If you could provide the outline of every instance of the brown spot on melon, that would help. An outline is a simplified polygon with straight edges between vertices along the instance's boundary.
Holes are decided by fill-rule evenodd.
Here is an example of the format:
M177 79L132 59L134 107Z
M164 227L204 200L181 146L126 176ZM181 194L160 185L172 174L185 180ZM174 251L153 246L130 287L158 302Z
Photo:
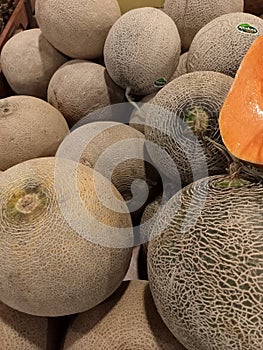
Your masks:
M196 35L191 44L189 51L187 63L187 68L188 72L199 71L203 71L207 70L220 72L234 77L239 66L247 51L256 38L260 35L263 35L263 20L260 18L248 13L229 13L221 16L213 20L203 27ZM254 29L251 32L242 30L242 24L248 24Z
M0 281L0 300L9 306L22 312L39 316L59 316L81 312L90 309L104 300L115 291L122 281L128 269L131 257L133 236L130 217L127 207L118 191L105 177L88 167L69 160L50 157L30 160L19 164L5 171L0 177L0 225L1 229L0 242ZM76 171L76 188L72 176L72 171ZM112 209L107 204L111 203ZM31 198L31 204L27 201Z
M72 125L93 111L100 110L100 114L102 114L102 108L114 104L120 103L125 101L124 91L117 86L112 80L103 66L90 61L80 60L71 60L59 68L55 73L50 81L48 88L48 102L59 110L67 120L70 125Z
M57 51L45 38L39 28L22 31L10 38L4 46L1 52L1 68L10 86L16 94L29 95L41 98L46 99L48 84L52 76L59 67L67 61L66 57Z
M102 56L104 43L108 33L113 24L121 15L119 6L117 0L87 0L83 2L83 0L55 0L37 0L35 9L37 22L43 34L50 43L57 49L66 55L72 58L87 59L93 59Z
M242 0L204 0L200 1L194 0L165 0L164 5L164 10L175 22L178 28L182 44L182 48L184 51L188 50L193 39L197 32L208 23L212 20L224 14L243 11L244 1Z
M8 97L0 100L0 169L4 170L14 165L29 159L40 157L55 155L58 147L64 138L69 132L68 126L63 116L59 111L43 100L30 96L21 96Z
M118 291L102 304L91 310L77 316L73 321L69 328L65 341L63 350L101 349L107 349L136 350L140 349L147 350L186 350L172 335L166 327L158 314L151 295L148 283L147 281L137 281L123 282Z
M110 31L105 42L104 51L105 64L108 72L112 79L123 89L130 88L131 92L138 95L147 95L157 91L169 80L174 72L179 61L180 51L180 39L177 28L172 19L160 10L154 8L146 7L129 11L123 15L115 22Z

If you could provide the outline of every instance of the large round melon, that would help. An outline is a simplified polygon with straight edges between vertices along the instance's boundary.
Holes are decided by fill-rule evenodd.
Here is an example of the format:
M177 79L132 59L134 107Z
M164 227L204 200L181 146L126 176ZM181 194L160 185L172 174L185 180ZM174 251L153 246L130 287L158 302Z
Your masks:
M117 0L87 0L83 2L83 0L37 0L35 9L37 22L43 34L52 45L60 51L70 57L77 58L93 59L101 56L103 52L103 47L108 33L113 24L121 15L120 9Z
M38 157L49 156L55 155L58 147L64 138L69 132L68 126L63 116L59 111L43 100L30 96L21 96L8 97L0 100L0 169L4 170L14 165L26 160Z
M149 105L146 117L145 135L146 141L150 141L159 147L153 147L150 142L145 143L147 150L152 160L159 170L167 176L172 182L171 184L178 188L178 181L187 184L198 178L204 177L208 174L216 174L225 173L225 169L227 165L227 160L224 154L214 142L222 144L218 123L218 118L220 110L233 82L233 78L217 72L193 72L181 76L168 83L154 98Z
M80 60L71 60L63 65L56 71L51 80L48 87L48 102L60 111L71 125L94 111L113 104L124 102L125 98L124 92L114 83L108 74L104 66L90 61Z
M104 52L105 64L110 76L118 85L124 89L129 88L132 93L140 95L148 95L161 88L170 78L174 72L179 61L180 51L180 37L176 26L172 19L160 10L154 8L146 7L129 11L122 16L115 23L110 30L105 43Z
M181 38L182 48L184 51L188 50L191 43L194 37L199 30L212 20L224 14L236 12L242 12L244 5L244 0L204 0L200 1L194 0L165 0L164 5L164 11L174 20L176 24Z
M0 302L0 329L1 349L6 350L47 350L48 325L48 319L44 317L40 317L28 315L15 310Z
M118 291L102 304L93 309L79 315L75 318L69 328L67 333L63 350L83 350L81 349L112 350L118 349L125 350L186 350L173 336L165 326L157 312L150 291L148 282L136 280L128 282L123 282Z
M248 13L229 13L221 16L213 20L206 25L197 33L192 42L189 51L187 63L187 68L188 72L201 70L217 71L234 77L239 66L247 51L256 38L260 35L263 35L263 20L260 18Z
M263 267L262 252L262 232L263 228L262 217L263 213L262 202L263 184L248 179L223 176L214 176L209 178L202 179L186 187L169 201L160 212L152 235L154 239L148 244L148 271L151 290L160 315L168 327L181 343L189 350L239 350L243 349L258 350L262 348L262 325L263 319L262 286L262 271Z
M127 271L131 257L133 241L130 216L126 205L118 191L105 177L88 167L69 160L49 157L26 161L5 171L0 177L0 266L0 300L9 306L22 312L39 316L58 316L85 311L97 305L114 292L121 283ZM72 176L76 173L76 179Z
M66 57L56 50L45 38L39 28L22 31L10 38L4 46L1 52L1 68L4 75L12 89L16 94L29 95L41 98L46 99L48 84L52 76L59 67L67 61Z

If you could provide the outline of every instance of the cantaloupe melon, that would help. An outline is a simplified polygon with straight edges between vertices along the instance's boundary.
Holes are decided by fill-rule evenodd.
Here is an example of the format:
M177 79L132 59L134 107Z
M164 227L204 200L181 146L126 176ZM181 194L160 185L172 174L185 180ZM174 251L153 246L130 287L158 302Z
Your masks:
M185 53L181 54L177 68L174 73L170 80L170 81L182 75L187 73L187 64L188 52L183 52Z
M138 104L137 104L140 110L140 112L138 109L134 108L133 112L131 114L129 122L129 125L139 131L144 134L145 115L146 111L144 111L144 103L147 111L148 102L149 104L151 101L157 93L158 92L156 92L142 98Z
M232 85L233 78L218 72L193 72L181 76L168 83L154 98L149 105L146 117L145 136L147 140L152 142L160 148L151 147L151 143L147 142L146 145L147 150L154 164L177 186L176 182L180 181L184 184L190 183L195 179L207 176L209 174L225 173L225 169L227 166L227 160L223 153L217 147L213 142L222 143L219 131L218 118L221 107ZM170 163L168 163L168 158L164 158L164 150L170 158Z
M14 165L26 160L38 157L49 156L55 155L57 148L69 131L66 121L61 113L49 104L41 99L30 96L19 95L5 98L0 100L0 169L4 170Z
M130 216L126 205L118 191L105 177L88 167L69 160L50 157L43 157L21 163L5 171L0 178L0 265L0 300L9 306L19 311L38 316L60 316L85 311L97 305L113 293L121 283L128 269L132 252L133 236ZM76 174L76 182L72 175ZM108 203L112 204L110 209Z
M0 335L1 343L0 348L3 350L47 350L48 319L44 317L38 317L25 314L15 310L0 302Z
M247 51L253 42L259 35L263 35L263 19L247 13L229 13L221 16L213 20L206 25L197 33L190 46L187 64L187 68L188 72L203 70L217 71L234 77L241 62Z
M116 21L110 30L105 42L104 51L105 64L108 72L111 77L118 85L124 89L129 88L132 93L139 95L147 95L157 91L170 79L176 68L179 61L180 51L180 37L176 26L172 19L160 10L154 8L146 7L128 11Z
M50 81L48 88L48 102L58 109L65 117L70 125L72 125L79 120L95 110L100 109L109 105L112 104L124 102L125 98L124 91L117 86L112 80L103 66L99 64L84 60L71 60L59 68L55 73Z
M235 350L240 349L257 350L262 349L262 330L263 314L262 291L262 271L263 267L262 252L262 199L263 187L262 182L249 181L245 178L230 177L221 175L202 179L184 188L169 201L161 211L151 236L156 237L148 243L148 271L151 290L158 310L165 323L179 341L189 350Z
M102 56L104 43L109 30L114 23L121 15L120 9L117 0L87 0L83 2L83 0L55 0L37 0L35 9L37 22L43 34L50 43L57 49L69 57L83 59L93 59Z
M46 100L48 84L52 76L59 67L67 61L67 58L55 49L45 38L39 28L22 31L10 38L4 46L1 52L1 68L4 75L13 91L18 94L35 96Z
M164 11L174 20L176 24L181 38L182 48L184 51L188 50L191 43L194 37L199 30L212 20L220 16L228 13L239 12L243 11L244 4L244 0L204 0L200 1L192 0L165 0L164 5Z
M115 122L100 121L86 124L84 127L77 128L66 138L60 146L56 154L57 157L71 159L79 162L85 165L87 164L111 181L126 201L129 209L132 215L133 219L141 213L147 200L149 193L155 187L155 173L147 168L145 162L146 159L144 154L145 142L145 138L143 134L131 127L127 125Z
M185 350L183 346L175 339L163 323L156 310L147 281L136 281L124 282L116 293L103 303L95 308L79 315L72 322L67 333L63 350L80 350L84 349L109 350L117 349L126 350Z

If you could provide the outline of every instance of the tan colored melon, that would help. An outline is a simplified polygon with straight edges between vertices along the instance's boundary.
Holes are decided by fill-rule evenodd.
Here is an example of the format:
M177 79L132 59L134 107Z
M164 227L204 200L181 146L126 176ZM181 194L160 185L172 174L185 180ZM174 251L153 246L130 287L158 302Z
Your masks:
M0 178L0 252L0 281L0 300L9 306L22 312L39 316L60 316L85 311L97 305L113 293L121 283L128 269L132 253L133 235L130 216L126 205L118 191L105 177L88 167L69 160L49 157L25 161L5 171ZM72 177L76 173L76 180Z
M37 0L35 9L37 22L43 34L50 43L57 49L69 57L83 59L93 59L102 56L104 43L108 33L113 24L121 15L119 6L117 0L87 0L83 2L82 0L55 0Z
M124 89L130 88L132 93L139 95L147 95L157 91L170 79L176 68L179 61L180 51L180 39L177 28L172 19L160 10L154 8L146 7L129 11L119 18L112 27L105 42L104 53L105 64L109 74L116 84Z
M177 78L178 77L182 75L187 73L187 64L188 52L183 52L185 53L181 54L179 61L179 63L176 70L170 80L170 81Z
M0 169L4 170L14 165L26 160L38 157L49 156L55 155L58 147L64 138L69 132L68 126L62 114L48 103L40 99L34 97L21 95L8 97L0 100Z
M129 122L129 125L139 131L144 134L145 114L144 108L145 109L147 110L147 106L146 104L143 108L143 104L150 103L151 101L157 93L158 92L156 92L142 98L138 104L137 104L140 109L140 111L137 111L139 110L135 108L131 114Z
M48 84L52 76L59 67L67 61L67 58L55 49L45 38L39 28L22 31L10 38L4 46L1 52L1 69L13 91L18 94L35 96L46 100Z
M186 350L172 335L166 327L157 312L150 292L149 286L147 281L138 281L123 282L118 291L106 301L95 308L79 315L75 318L69 328L67 333L63 350L81 350L85 349L108 350L118 349L123 350Z
M262 243L262 202L263 182L246 176L214 176L202 179L185 187L168 202L159 213L148 248L148 271L151 290L159 313L167 326L178 340L189 350L262 350L262 328L263 314L262 291L263 248Z
M124 91L117 86L112 80L103 66L99 64L83 60L71 60L59 68L55 73L50 81L48 88L48 102L60 111L71 125L75 123L82 118L94 111L113 104L120 103L125 101L125 96Z
M259 35L263 35L263 20L260 18L248 13L229 13L221 16L211 21L198 32L192 42L189 51L187 63L187 68L188 72L209 70L210 71L217 71L234 77L239 66L248 49L254 41ZM254 28L255 33L245 32L237 28L241 24L248 24Z
M220 174L225 173L228 162L223 152L219 149L215 143L223 144L219 131L218 118L220 110L233 82L233 78L218 72L204 71L200 71L185 74L169 82L153 99L146 117L147 126L145 128L145 134L146 140L150 141L159 147L154 149L149 141L146 145L147 150L152 160L159 170L167 176L170 180L175 189L181 186L189 183L196 179L207 176L207 174ZM167 155L164 155L164 150Z
M15 310L0 302L0 335L1 343L0 348L3 350L47 350L48 325L48 319L44 317L40 317L28 315Z
M165 0L164 5L164 9L167 14L174 20L178 28L179 33L181 38L182 48L184 51L188 50L193 39L197 32L208 23L212 20L220 16L228 13L239 12L243 11L244 4L244 0L198 0Z

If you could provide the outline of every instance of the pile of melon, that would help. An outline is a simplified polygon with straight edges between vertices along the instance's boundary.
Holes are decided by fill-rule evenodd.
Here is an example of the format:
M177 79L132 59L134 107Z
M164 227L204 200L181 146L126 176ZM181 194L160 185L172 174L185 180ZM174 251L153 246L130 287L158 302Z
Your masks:
M38 28L30 28L12 36L0 52L1 71L14 93L0 101L0 350L139 350L263 350L263 280L263 93L263 19L247 11L243 0L177 0L139 0L129 4L122 0L37 0L35 11Z

